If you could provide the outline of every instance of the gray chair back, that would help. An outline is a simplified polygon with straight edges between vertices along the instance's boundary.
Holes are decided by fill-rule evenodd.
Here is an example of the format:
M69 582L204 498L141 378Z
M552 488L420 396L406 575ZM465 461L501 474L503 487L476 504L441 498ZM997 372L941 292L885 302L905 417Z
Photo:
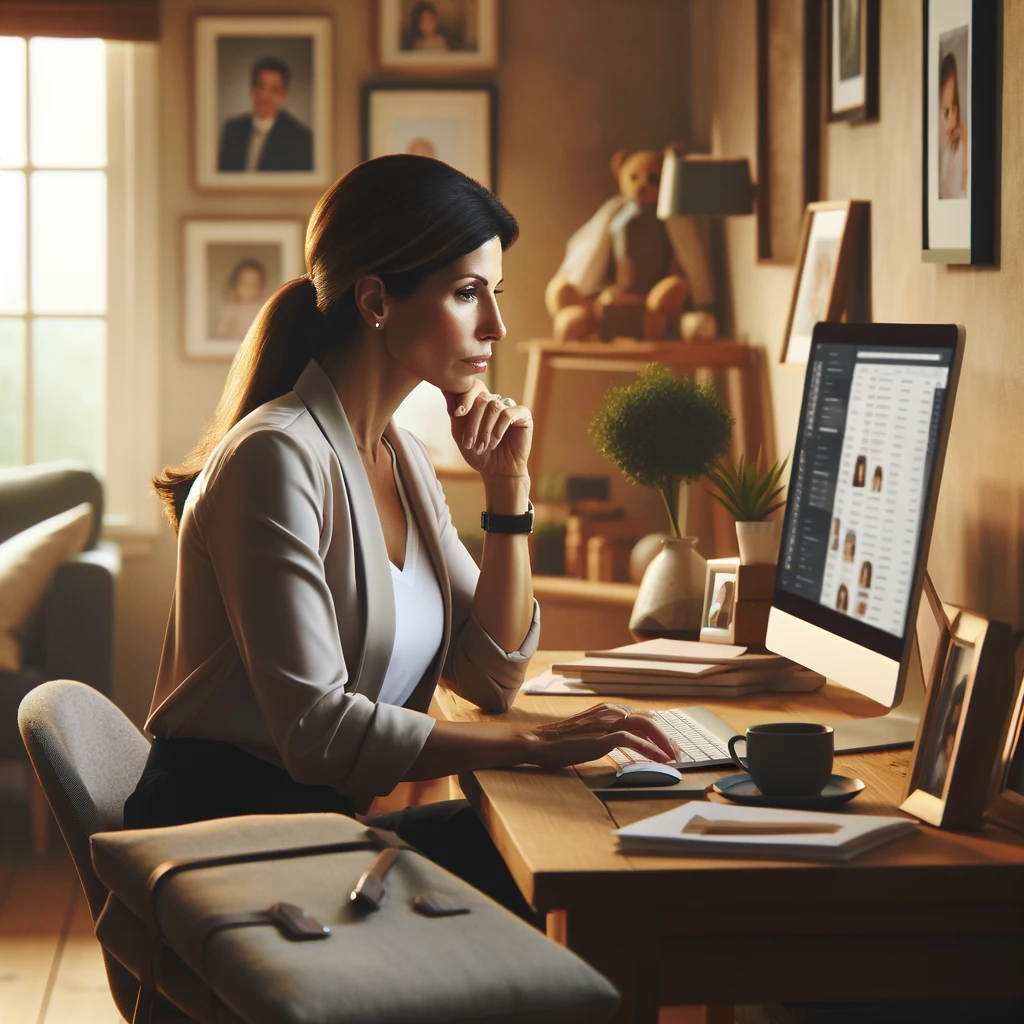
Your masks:
M111 701L88 685L68 680L54 680L40 685L26 695L19 706L18 721L24 745L76 866L94 923L109 893L96 877L91 864L90 838L94 832L120 830L123 826L123 805L141 777L149 751L149 741ZM109 985L118 1008L125 1020L131 1020L139 990L138 981L118 962L104 952Z

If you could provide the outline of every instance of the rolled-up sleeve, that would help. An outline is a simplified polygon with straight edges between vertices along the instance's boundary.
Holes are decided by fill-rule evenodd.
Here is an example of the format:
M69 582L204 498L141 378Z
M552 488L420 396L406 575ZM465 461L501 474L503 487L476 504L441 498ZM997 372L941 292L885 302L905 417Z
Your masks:
M204 539L241 659L285 769L299 782L328 785L360 799L388 793L403 778L421 750L434 723L429 716L409 709L374 703L362 695L345 692L350 680L338 630L337 611L326 578L320 547L327 487L322 471L302 442L282 430L260 430L244 437L219 463L196 512L196 523Z

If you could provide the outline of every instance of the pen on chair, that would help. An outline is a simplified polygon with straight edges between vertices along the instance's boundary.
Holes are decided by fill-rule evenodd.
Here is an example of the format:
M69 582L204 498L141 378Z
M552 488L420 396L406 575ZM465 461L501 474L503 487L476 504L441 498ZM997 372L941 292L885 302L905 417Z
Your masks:
M833 823L801 822L748 822L732 820L710 820L696 814L682 829L683 833L706 835L752 835L817 834L833 834L841 830L842 826Z

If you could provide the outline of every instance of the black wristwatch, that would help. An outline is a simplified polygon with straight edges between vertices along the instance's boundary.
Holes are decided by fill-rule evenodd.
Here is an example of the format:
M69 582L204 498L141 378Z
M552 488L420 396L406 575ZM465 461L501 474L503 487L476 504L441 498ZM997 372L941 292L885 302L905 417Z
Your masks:
M518 515L505 515L486 512L482 512L480 521L482 529L486 532L505 534L529 534L533 532L534 520L534 508L532 502L528 502L528 509L525 513Z

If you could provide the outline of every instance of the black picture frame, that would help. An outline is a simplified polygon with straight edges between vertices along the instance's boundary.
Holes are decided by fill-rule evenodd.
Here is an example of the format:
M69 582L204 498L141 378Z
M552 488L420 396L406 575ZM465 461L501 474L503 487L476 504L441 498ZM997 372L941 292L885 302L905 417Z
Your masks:
M497 193L498 150L497 145L498 101L497 87L492 83L471 81L440 82L429 80L403 81L372 81L363 84L361 95L361 160L371 159L372 115L372 98L376 93L420 92L481 93L487 95L488 126L487 158L488 164L486 180L455 164L458 169L468 173L491 191Z
M992 800L986 812L988 818L1020 834L1024 834L1024 678L1019 684L1013 713L1010 718L1005 741L995 776Z
M847 121L853 125L877 120L879 116L879 23L880 13L879 0L860 0L859 20L860 24L859 78L863 80L863 97L860 103L847 103L837 109L837 104L842 102L836 94L834 84L834 73L839 57L836 51L835 31L838 25L836 10L842 0L826 0L827 7L826 26L826 87L827 91L826 118L829 122Z
M933 0L922 0L922 260L928 262L968 265L999 265L999 243L1001 111L1002 0L962 0L968 15L969 57L969 122L967 129L968 186L965 198L969 199L969 227L943 228L942 232L933 232L930 226L934 202L936 219L943 212L937 206L951 197L939 197L939 159L936 151L933 188L930 147L938 142L938 71L933 66L930 44L932 30L939 31L932 16ZM936 70L935 81L929 73Z

